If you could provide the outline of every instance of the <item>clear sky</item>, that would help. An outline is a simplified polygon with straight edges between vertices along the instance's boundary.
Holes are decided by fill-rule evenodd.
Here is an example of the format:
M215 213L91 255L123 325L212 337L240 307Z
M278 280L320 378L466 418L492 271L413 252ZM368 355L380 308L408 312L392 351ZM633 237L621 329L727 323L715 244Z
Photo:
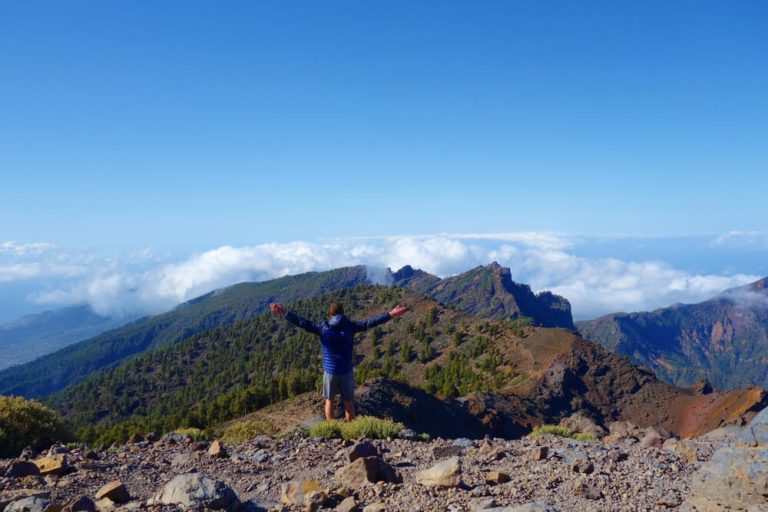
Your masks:
M325 237L456 231L545 230L572 233L700 234L765 228L768 181L768 3L762 1L524 2L358 2L32 1L0 3L0 172L2 176L0 239L82 245L159 246L184 249Z
M665 285L642 296L581 299L582 314L658 306L674 300L693 300L766 273L768 257L768 1L502 1L498 2L326 1L31 1L0 3L0 322L25 310L97 297L117 281L111 301L151 285L148 303L168 305L214 286L344 263L419 264L444 275L495 257L536 286L571 294L576 310L581 289L595 292L655 272L654 266L633 267L633 262L660 262L689 279L683 290ZM476 237L433 237L442 234L503 234L477 248ZM349 240L384 235L397 237L368 247ZM613 257L622 264L593 281L611 261ZM175 280L160 291L158 272ZM571 283L562 270L570 269L582 279ZM345 238L341 246L328 246L328 238ZM561 243L539 242L554 234Z

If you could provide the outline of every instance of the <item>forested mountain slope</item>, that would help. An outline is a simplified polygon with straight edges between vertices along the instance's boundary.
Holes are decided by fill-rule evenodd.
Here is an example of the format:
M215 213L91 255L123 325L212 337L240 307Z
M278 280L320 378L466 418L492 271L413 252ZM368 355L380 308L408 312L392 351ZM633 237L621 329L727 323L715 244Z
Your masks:
M746 286L729 290L714 298L697 304L679 304L649 312L607 315L594 320L577 323L578 330L585 338L600 343L615 353L629 356L634 363L651 368L661 379L674 384L687 386L705 379L720 389L734 389L750 385L768 386L768 277Z

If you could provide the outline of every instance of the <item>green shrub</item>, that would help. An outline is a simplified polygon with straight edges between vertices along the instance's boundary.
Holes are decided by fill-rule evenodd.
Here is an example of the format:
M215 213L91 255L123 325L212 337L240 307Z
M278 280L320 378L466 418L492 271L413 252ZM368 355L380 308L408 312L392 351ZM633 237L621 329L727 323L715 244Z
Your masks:
M533 430L529 435L529 437L535 437L549 434L561 437L568 438L573 438L574 432L568 428L552 425L544 425Z
M529 437L535 437L549 434L572 439L579 441L591 441L595 440L594 435L586 433L575 432L568 428L551 425L544 425L533 430L529 435Z
M65 442L70 439L70 435L63 423L58 413L38 402L17 397L0 396L0 457L8 457L17 456L28 445L38 449L46 448L56 442Z
M224 443L231 444L239 444L250 440L259 435L273 435L277 432L277 428L266 420L254 419L256 420L247 420L229 425L222 430L221 435L221 439Z
M311 427L309 431L310 435L314 437L324 437L328 438L337 437L341 437L345 439L358 439L364 437L375 439L381 439L389 437L396 437L399 432L405 428L403 424L389 420L372 417L362 416L355 419L351 422L335 421L323 421Z
M325 420L313 425L309 429L309 435L313 437L322 437L326 438L341 437L341 421L332 420L334 421Z
M344 439L356 439L364 437L375 439L380 439L397 436L399 432L405 428L404 424L395 422L391 420L365 416L361 416L348 423L342 423L341 428L341 434Z

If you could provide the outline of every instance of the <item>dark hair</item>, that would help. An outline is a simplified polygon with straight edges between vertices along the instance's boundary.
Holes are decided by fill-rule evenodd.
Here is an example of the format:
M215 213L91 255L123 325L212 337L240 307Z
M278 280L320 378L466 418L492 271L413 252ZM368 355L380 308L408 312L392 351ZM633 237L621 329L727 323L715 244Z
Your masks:
M332 302L329 307L328 314L330 316L343 315L344 313L343 305L340 303L336 302Z

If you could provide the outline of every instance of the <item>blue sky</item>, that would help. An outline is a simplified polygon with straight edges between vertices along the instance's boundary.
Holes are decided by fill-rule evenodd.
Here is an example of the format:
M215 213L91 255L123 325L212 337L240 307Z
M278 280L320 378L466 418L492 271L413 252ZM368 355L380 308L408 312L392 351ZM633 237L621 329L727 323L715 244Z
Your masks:
M0 242L53 244L59 257L88 271L78 258L95 252L113 260L151 248L153 264L179 263L224 246L246 247L334 238L474 233L537 232L592 240L570 246L572 256L664 262L689 274L761 275L764 249L728 250L707 243L735 230L760 239L765 231L768 148L768 4L761 1L503 2L100 2L3 2L0 6ZM0 304L34 296L39 287L14 269L32 255L12 249L0 269ZM599 236L641 236L651 244L599 244ZM699 251L691 236L712 250Z

